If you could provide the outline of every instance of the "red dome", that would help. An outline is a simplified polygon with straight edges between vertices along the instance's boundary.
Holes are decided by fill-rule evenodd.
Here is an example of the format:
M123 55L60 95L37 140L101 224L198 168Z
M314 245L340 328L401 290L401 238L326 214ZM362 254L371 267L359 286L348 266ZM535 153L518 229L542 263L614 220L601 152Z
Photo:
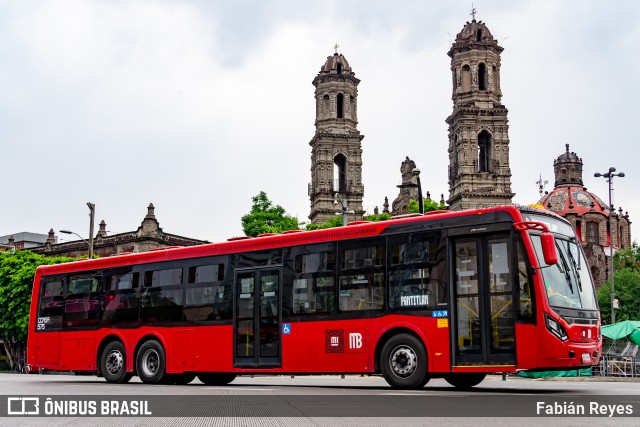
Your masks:
M567 185L562 185L557 187L540 199L538 203L545 208L563 216L570 213L581 216L587 213L600 213L608 217L609 211L606 204L600 198L589 192L583 186Z

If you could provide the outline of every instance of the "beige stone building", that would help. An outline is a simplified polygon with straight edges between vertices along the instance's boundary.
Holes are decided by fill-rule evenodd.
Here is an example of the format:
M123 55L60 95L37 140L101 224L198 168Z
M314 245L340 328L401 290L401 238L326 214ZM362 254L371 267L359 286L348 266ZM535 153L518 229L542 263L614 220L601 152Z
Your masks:
M156 218L154 205L150 204L147 209L147 213L138 229L130 232L108 235L105 220L100 223L99 230L94 238L94 254L103 257L129 252L135 253L174 246L190 246L209 243L206 241L165 233L160 226ZM53 229L51 229L47 241L44 245L30 249L31 251L49 256L61 256L76 257L88 254L88 245L86 241L80 240L60 243L56 243Z
M500 87L500 57L502 50L484 23L475 20L466 24L455 40L448 53L451 59L453 113L445 120L449 126L449 198L447 202L451 210L478 208L511 203L514 194L511 190L507 109L501 102L502 93Z

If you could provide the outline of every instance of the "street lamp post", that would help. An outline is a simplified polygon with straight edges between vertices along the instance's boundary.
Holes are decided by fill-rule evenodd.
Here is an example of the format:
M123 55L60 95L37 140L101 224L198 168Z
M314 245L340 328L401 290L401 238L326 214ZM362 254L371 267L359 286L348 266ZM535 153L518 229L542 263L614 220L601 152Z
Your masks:
M94 239L94 224L95 208L95 204L91 203L92 202L87 202L87 205L90 211L90 220L89 243L89 259L93 259L93 255L94 245L93 241Z
M69 234L73 234L78 237L88 245L88 259L93 259L94 249L94 240L93 236L94 228L95 204L87 201L87 205L90 211L90 223L89 238L89 242L83 238L78 234L72 231L68 230L59 230L60 233Z
M343 221L343 226L347 226L347 214L353 214L356 212L352 210L348 210L347 202L346 198L344 199L341 198L338 192L336 192L335 195L334 202L334 206L340 205L341 207L341 212L336 212L336 215L342 215Z
M614 276L614 262L613 239L614 231L612 227L612 216L614 211L612 203L612 181L614 176L623 177L625 176L624 172L615 173L617 168L611 166L607 172L602 174L598 172L594 173L594 177L603 177L607 179L608 185L609 212L608 219L609 228L610 264L610 282L611 304L611 324L615 324L615 299Z
M424 200L422 194L421 183L420 178L419 176L421 171L417 168L412 169L412 173L416 178L417 182L418 194L419 192L418 199L419 213L422 214L424 213Z

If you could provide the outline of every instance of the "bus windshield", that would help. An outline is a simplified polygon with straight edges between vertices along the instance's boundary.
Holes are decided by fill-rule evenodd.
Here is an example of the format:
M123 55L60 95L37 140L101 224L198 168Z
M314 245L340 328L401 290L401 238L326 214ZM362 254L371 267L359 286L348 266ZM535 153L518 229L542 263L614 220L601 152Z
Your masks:
M531 235L533 245L538 259L545 284L545 288L549 304L557 307L593 310L597 309L593 286L584 255L574 242L556 236L556 245L559 257L557 264L549 266L545 263L542 253L541 239L539 235Z

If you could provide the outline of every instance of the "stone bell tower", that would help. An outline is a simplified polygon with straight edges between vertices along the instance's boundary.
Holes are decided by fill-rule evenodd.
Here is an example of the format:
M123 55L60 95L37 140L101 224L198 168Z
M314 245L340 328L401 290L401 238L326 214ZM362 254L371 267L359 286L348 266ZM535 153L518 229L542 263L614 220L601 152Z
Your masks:
M329 56L314 80L316 105L315 135L309 143L312 147L311 164L311 182L308 187L311 205L311 211L309 217L312 223L321 223L335 216L337 212L342 212L345 200L347 210L354 213L347 214L350 221L360 219L364 213L362 202L364 191L362 180L362 153L361 142L364 137L357 129L357 87L360 81L355 75L345 57L337 53Z
M453 113L445 120L449 126L449 198L447 202L452 210L472 209L511 203L514 194L511 190L507 109L501 102L500 73L500 55L503 50L482 21L476 21L475 16L471 23L467 22L456 38L448 53L451 58Z

